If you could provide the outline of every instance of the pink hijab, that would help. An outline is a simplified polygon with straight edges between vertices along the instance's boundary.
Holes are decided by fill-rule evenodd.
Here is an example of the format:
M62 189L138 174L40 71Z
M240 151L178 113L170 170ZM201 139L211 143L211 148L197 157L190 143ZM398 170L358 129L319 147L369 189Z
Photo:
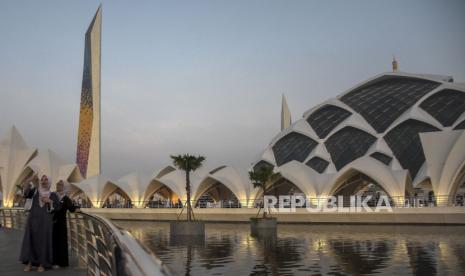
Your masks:
M42 197L49 197L51 192L50 191L50 179L47 175L43 175L40 180L40 183L38 188L39 196ZM48 185L47 187L43 187L42 183L44 178L46 178L48 183ZM43 207L44 204L40 199L39 202L40 207Z

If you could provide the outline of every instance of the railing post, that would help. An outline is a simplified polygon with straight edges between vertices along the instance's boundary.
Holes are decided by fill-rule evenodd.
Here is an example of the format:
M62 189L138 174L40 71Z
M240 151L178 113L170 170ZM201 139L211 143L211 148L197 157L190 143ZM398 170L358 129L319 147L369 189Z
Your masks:
M13 208L11 211L11 220L12 228L17 229L18 229L18 227L16 223L16 210L13 211Z
M76 216L77 220L76 222L77 228L77 237L78 245L77 243L78 251L78 267L83 269L87 267L87 253L85 233L85 228L83 215L78 215Z
M4 227L5 226L4 215L4 210L2 209L0 209L0 226Z
M13 228L12 214L12 210L10 209L8 209L8 219L10 227Z

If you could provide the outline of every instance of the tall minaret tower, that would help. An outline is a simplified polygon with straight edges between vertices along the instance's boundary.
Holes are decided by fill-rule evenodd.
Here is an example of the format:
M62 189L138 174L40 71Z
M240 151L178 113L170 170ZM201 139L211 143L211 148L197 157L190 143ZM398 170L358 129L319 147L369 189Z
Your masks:
M281 130L283 130L289 127L291 127L290 126L292 122L291 118L291 114L289 110L285 96L283 93L282 98L281 119Z
M100 146L101 140L101 120L100 122L101 108L100 92L101 88L101 38L102 16L102 7L100 5L87 30L85 38L84 64L82 85L80 111L78 138L76 161L82 175L87 178L95 175L99 175L101 171L101 150Z
M392 65L392 72L394 72L394 73L398 71L398 63L395 57L396 56L393 56Z

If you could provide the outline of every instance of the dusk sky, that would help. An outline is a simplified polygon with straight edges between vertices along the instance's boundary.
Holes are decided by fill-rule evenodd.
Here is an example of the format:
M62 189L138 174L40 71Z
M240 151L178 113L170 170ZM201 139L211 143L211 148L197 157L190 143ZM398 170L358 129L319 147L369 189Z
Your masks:
M392 55L397 57L400 71L454 76L455 81L465 83L465 1L421 1L107 1L103 1L102 72L102 174L117 178L131 172L151 173L171 163L168 155L182 153L202 154L207 157L206 168L212 169L221 165L230 165L244 171L256 160L274 136L279 133L281 94L285 94L294 120L301 118L303 112L329 98L334 97L360 82L391 69ZM15 124L29 145L43 149L50 148L71 163L75 161L84 50L84 34L101 1L0 1L0 137L4 136L9 127Z

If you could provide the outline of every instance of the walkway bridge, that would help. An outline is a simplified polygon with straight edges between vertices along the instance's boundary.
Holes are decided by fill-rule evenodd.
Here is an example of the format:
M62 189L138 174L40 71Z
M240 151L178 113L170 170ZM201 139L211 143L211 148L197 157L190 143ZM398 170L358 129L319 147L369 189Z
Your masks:
M85 213L70 213L68 221L68 238L71 249L69 268L54 270L48 270L41 275L61 275L65 273L70 276L79 275L108 276L143 275L171 275L166 267L151 252L136 241L127 231L117 228L108 220L102 217ZM23 272L24 266L18 261L24 228L27 216L22 208L0 208L0 257L0 275L29 275L31 272Z

